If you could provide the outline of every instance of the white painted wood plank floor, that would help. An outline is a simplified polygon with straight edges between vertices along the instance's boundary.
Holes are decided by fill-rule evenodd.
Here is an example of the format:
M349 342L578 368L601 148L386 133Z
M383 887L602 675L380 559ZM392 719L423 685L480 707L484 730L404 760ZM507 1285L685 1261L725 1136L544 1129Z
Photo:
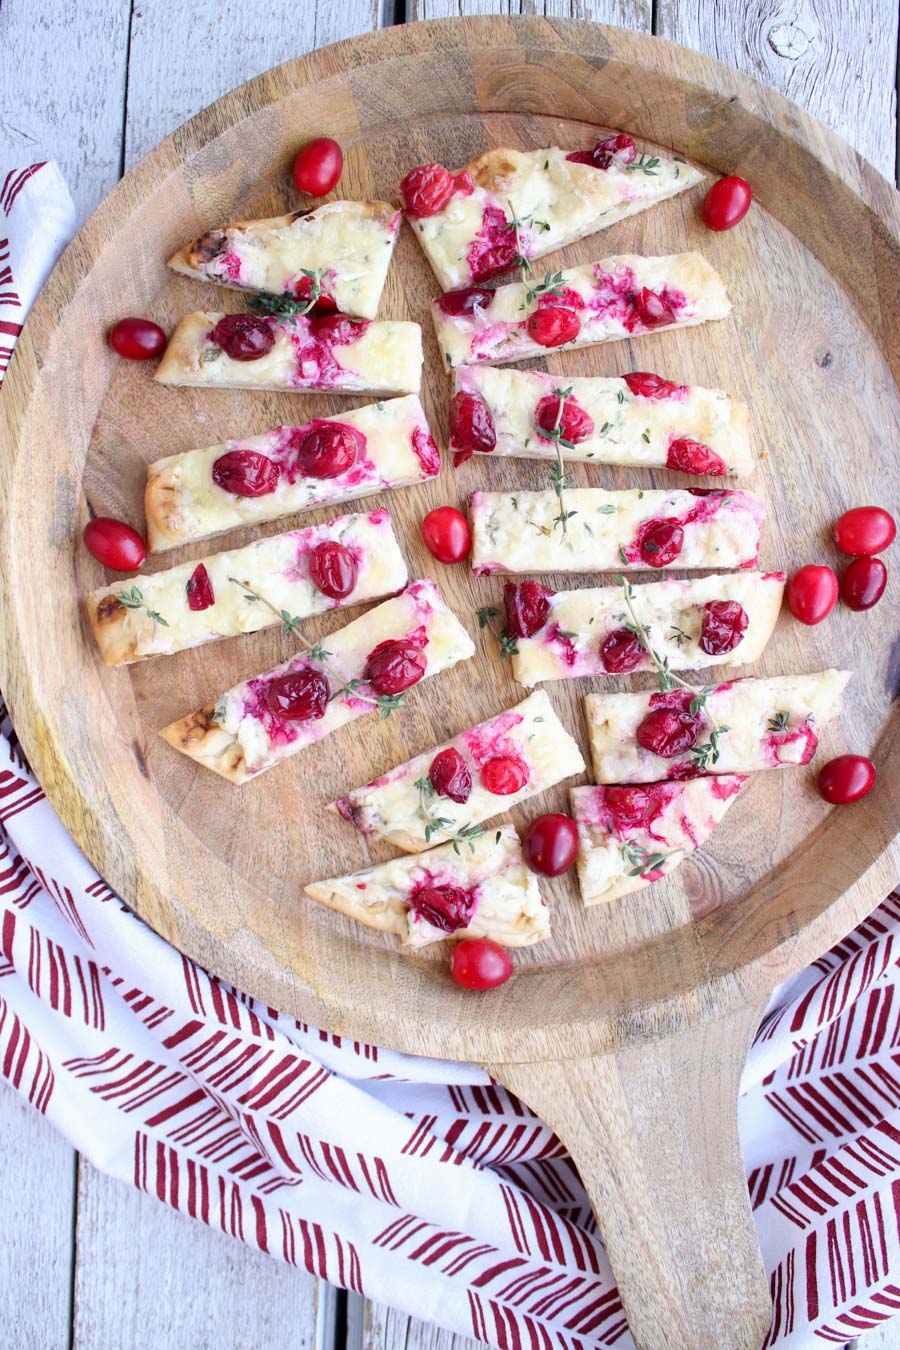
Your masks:
M82 220L136 160L185 119L242 81L292 56L388 23L479 13L533 12L614 23L665 37L718 57L784 92L835 128L892 181L897 171L897 11L893 0L477 0L270 0L262 7L230 0L205 8L164 0L0 0L0 163L51 157L61 162ZM97 1172L5 1085L0 1085L0 1192L6 1217L0 1273L0 1345L33 1350L228 1350L251 1346L289 1350L461 1350L474 1344L353 1296L349 1300L318 1281L244 1248ZM862 1350L900 1350L899 1320L863 1338Z

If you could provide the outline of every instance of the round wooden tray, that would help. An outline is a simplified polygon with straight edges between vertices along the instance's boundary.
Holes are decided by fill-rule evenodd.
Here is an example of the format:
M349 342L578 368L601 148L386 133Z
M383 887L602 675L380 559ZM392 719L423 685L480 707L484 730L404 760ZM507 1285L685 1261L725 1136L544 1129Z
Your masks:
M342 196L391 198L409 166L434 158L455 167L492 144L588 146L594 125L622 128L719 172L739 172L752 182L757 203L740 229L719 237L703 228L696 191L565 250L566 264L620 252L702 251L723 273L735 307L730 321L547 359L546 368L575 375L655 368L673 379L728 388L750 402L759 464L751 485L769 504L760 561L768 569L836 559L828 525L847 506L882 498L895 470L897 323L897 205L889 185L832 133L771 91L708 59L652 38L582 23L494 17L397 27L287 63L233 92L164 141L123 180L67 250L30 317L3 390L2 685L28 756L61 817L99 871L147 922L190 957L259 998L332 1031L418 1053L480 1060L542 1113L574 1150L597 1210L636 1339L643 1345L759 1345L769 1309L741 1172L734 1107L739 1071L768 990L851 928L890 889L900 773L890 757L898 720L889 718L892 620L887 600L870 616L839 609L818 629L781 619L757 675L853 667L843 724L826 730L821 757L849 748L872 755L880 773L876 790L856 807L827 810L808 770L757 775L710 844L652 890L585 912L569 878L547 887L555 923L551 941L517 957L518 977L486 998L463 994L448 980L443 949L414 954L305 900L303 883L387 857L322 808L338 794L523 697L474 612L499 598L501 582L434 564L418 539L422 514L477 487L544 487L546 465L480 458L426 486L380 497L404 538L412 575L432 575L479 643L478 657L418 690L387 723L366 718L240 790L175 754L157 737L160 727L289 654L288 639L269 631L118 671L100 666L78 600L104 577L78 541L89 510L140 521L145 464L166 454L351 406L343 399L171 390L109 353L104 332L123 313L148 314L170 329L180 314L201 307L241 308L241 299L169 274L163 260L186 239L224 221L296 208L289 167L298 142L327 131L346 148ZM443 440L449 391L426 309L438 288L410 232L403 229L380 312L423 321L426 350L424 401L438 440ZM600 681L548 687L558 712L587 748L580 697ZM579 484L635 485L627 471L578 467ZM564 789L541 798L540 809L565 809ZM327 633L347 619L335 614L313 629ZM644 486L672 480L645 472Z

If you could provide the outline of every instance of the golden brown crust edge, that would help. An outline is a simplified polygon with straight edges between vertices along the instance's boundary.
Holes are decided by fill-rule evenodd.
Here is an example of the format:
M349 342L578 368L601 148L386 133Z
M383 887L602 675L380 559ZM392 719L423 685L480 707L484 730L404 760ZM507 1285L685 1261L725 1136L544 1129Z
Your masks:
M154 465L149 465L144 497L144 506L149 552L154 553L166 551L186 541L177 524L179 494L177 485L171 479L168 468L163 468L157 473L153 473Z
M209 704L202 708L170 724L161 730L159 734L171 747L236 785L246 782L247 776L243 751L233 737L215 721L215 705Z
M200 336L215 327L223 313L198 311L184 316L178 323L170 338L164 354L154 375L156 382L175 385L192 384L200 374L196 356L200 350Z
M101 657L105 664L112 666L127 664L136 658L136 638L127 632L126 623L128 610L108 588L103 588L87 595L83 602L85 612Z

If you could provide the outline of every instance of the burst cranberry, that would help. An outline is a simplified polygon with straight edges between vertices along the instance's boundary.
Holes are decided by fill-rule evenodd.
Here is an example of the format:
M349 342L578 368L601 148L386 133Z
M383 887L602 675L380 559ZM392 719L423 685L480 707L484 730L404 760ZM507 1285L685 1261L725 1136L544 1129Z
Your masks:
M321 316L334 314L337 310L337 306L333 297L321 290L320 282L320 293L310 312L314 316ZM314 283L312 278L302 274L295 284L294 289L295 296L298 300L308 302L312 294Z
M265 696L267 706L274 716L284 721L297 721L320 720L325 714L329 701L329 689L327 679L321 672L311 669L304 669L277 677L268 686Z
M451 446L455 452L453 465L457 466L470 458L474 452L488 453L494 449L496 444L496 434L492 417L486 403L476 395L460 391L451 400L449 414Z
M604 668L609 673L622 674L629 673L637 669L643 662L645 653L636 635L623 626L610 633L600 645L600 658Z
M441 164L433 163L413 168L401 182L400 191L407 214L417 218L423 218L439 214L447 204L454 192L455 182L453 175Z
M438 297L436 303L441 312L450 317L471 316L477 308L486 306L492 300L493 292L487 288L474 286L444 293Z
M312 196L322 196L332 191L341 177L343 166L343 153L339 144L331 138L321 137L309 142L301 148L294 161L293 168L293 179L298 190Z
M609 786L604 789L604 803L616 826L623 826L645 823L655 814L656 804L651 791L639 786Z
M605 170L609 168L613 161L623 165L633 163L636 157L636 146L632 137L624 133L618 133L597 142L592 152L593 163L597 168Z
M849 563L840 580L840 596L846 606L855 611L864 611L874 606L880 599L885 589L887 577L887 571L883 562L877 557L858 557Z
M884 508L869 506L850 509L844 513L835 524L834 531L835 540L840 550L851 556L869 556L880 553L892 543L896 534L896 527L892 516Z
M663 378L653 372L631 372L622 376L629 389L634 395L650 399L660 400L669 398L682 393L685 388Z
M538 402L535 412L535 421L538 427L549 432L555 429L559 417L559 429L564 439L574 445L589 439L594 433L594 422L586 410L571 396L565 399L561 417L559 413L559 397L551 394L544 397Z
M310 320L310 332L314 339L330 346L341 346L353 344L362 334L368 326L368 320L351 318L340 313L317 316L313 315Z
M700 729L700 720L688 711L675 708L662 707L651 710L636 729L636 740L641 747L664 758L672 758L686 751L696 742Z
M449 506L443 506L430 511L422 521L421 531L423 540L430 553L439 561L445 564L453 564L463 561L468 554L471 542L471 533L469 524L465 516L456 508Z
M472 788L471 772L461 754L454 747L449 747L438 754L432 762L429 769L429 781L437 794L446 797L459 804L464 804L469 798Z
M381 642L370 654L365 665L363 676L378 694L389 696L399 694L419 682L425 673L427 663L425 654L420 647L407 640L397 639Z
M230 359L240 362L251 362L262 358L272 350L275 342L274 332L265 318L259 316L242 314L228 314L218 321L211 334L212 341L221 348Z
M411 901L411 909L416 918L423 920L446 933L451 933L469 925L475 905L475 897L473 892L457 885L425 886L413 894Z
M850 754L845 754L830 761L823 766L818 775L818 784L820 795L830 804L847 804L860 800L870 792L876 781L875 767L867 757Z
M456 947L451 956L450 965L452 978L460 987L471 990L486 990L500 986L508 980L513 972L513 962L507 951L497 943L488 938L462 940Z
M704 605L701 636L699 644L702 651L711 656L724 654L733 650L742 640L749 622L747 613L742 605L735 601L710 601Z
M546 623L550 607L549 598L552 593L539 583L531 580L518 583L508 581L504 587L504 600L506 616L506 633L516 638L528 638L534 636Z
M513 756L498 756L487 761L481 768L481 783L485 789L495 795L507 796L520 791L528 781L528 768L520 758Z
M186 584L187 603L191 611L198 612L204 611L209 608L215 603L214 590L207 570L204 564L199 563Z
M666 519L650 522L650 527L643 531L640 542L640 555L646 565L655 568L660 568L669 564L677 558L681 551L684 539L684 531L677 521Z
M315 546L310 555L309 564L310 579L318 590L325 595L336 600L343 599L350 595L356 585L358 574L357 563L350 549L335 541L324 541Z
M166 337L164 331L156 324L143 318L127 318L117 322L108 333L108 343L116 353L127 360L144 361L160 356L166 345Z
M543 347L553 348L575 340L580 332L580 321L577 314L571 309L560 306L548 306L530 314L526 322L526 330L534 342Z
M480 251L471 250L469 256L470 274L474 280L487 279L511 268L515 265L518 252L514 231L508 231L488 247L481 247Z
M752 196L749 184L742 178L735 176L726 176L712 185L704 200L702 211L706 226L715 231L723 231L731 229L745 217L751 204Z
M806 565L798 570L790 579L786 592L787 605L793 616L805 624L812 626L821 622L830 614L838 598L838 580L832 569L823 565Z
M304 435L297 446L297 462L303 476L320 479L330 479L348 472L356 462L358 454L358 441L353 429L339 423L324 423L315 427Z
M147 551L143 538L131 526L114 518L96 517L86 525L83 536L85 545L94 558L111 570L125 572L137 570L146 559Z
M695 475L713 475L720 476L725 474L726 468L724 461L704 443L688 438L677 438L668 445L666 463L668 468Z
M674 323L676 316L671 306L665 298L645 286L635 297L635 310L640 320L645 327L654 328Z
M538 874L550 877L560 876L569 869L575 861L578 845L578 832L574 821L566 814L555 813L538 816L529 824L523 839L523 853L528 867Z
M233 450L225 453L214 462L212 470L213 481L224 491L240 496L251 497L263 496L275 491L279 478L279 468L275 462L259 452L244 450Z

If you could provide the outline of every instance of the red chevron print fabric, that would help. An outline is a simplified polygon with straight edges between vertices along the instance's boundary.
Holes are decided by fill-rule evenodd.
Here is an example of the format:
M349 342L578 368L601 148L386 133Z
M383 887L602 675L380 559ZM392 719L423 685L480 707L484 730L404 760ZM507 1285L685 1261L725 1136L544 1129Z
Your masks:
M59 253L71 236L75 225L75 210L68 188L54 163L37 163L5 171L0 168L0 380L1 384L28 311Z

